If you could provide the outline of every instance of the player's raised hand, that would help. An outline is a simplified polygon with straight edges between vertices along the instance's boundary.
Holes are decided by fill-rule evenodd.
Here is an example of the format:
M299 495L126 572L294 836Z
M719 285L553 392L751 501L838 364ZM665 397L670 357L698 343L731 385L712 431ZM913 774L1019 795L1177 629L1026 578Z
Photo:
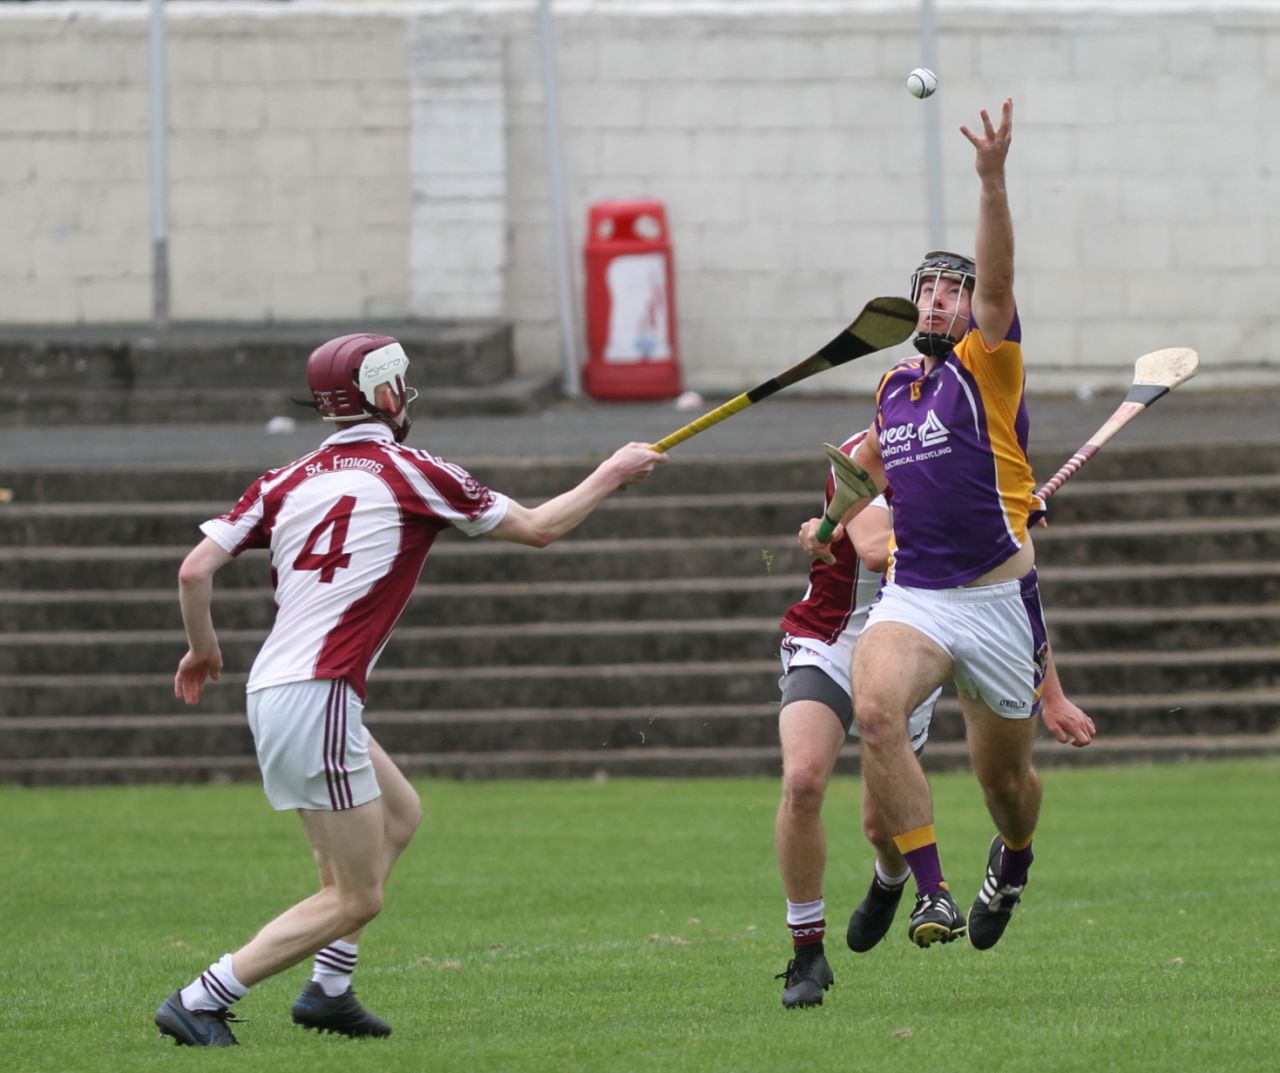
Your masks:
M610 462L619 478L619 487L624 487L645 479L650 475L655 467L668 461L668 454L655 451L651 445L638 442L631 442L618 449L611 457Z
M174 680L174 695L190 706L198 703L207 679L218 680L223 664L222 654L219 647L215 646L211 650L200 653L189 649L180 662Z
M1000 178L1003 174L1005 161L1010 147L1012 131L1012 98L1006 98L1002 105L1000 126L994 127L987 109L981 109L982 134L975 134L967 126L961 126L960 131L976 149L975 166L980 178Z

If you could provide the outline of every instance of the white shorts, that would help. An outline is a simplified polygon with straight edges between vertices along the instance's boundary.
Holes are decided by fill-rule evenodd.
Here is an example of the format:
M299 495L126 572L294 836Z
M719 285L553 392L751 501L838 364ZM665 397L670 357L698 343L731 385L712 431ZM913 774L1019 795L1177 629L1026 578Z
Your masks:
M778 683L785 699L788 695L787 678L791 671L803 667L812 667L822 672L842 691L843 697L840 701L826 696L808 695L813 691L797 693L793 689L789 694L798 699L817 699L833 708L849 736L856 738L860 735L852 714L850 666L856 636L846 630L833 646L812 638L784 635L780 653L784 674ZM927 741L932 717L941 692L939 687L914 710L908 720L908 729L912 750L919 751Z
M1035 569L1020 579L986 586L932 590L886 584L869 614L868 626L883 622L902 622L928 637L946 652L954 664L953 681L966 695L982 700L992 711L1007 719L1026 719L1038 714L1048 654L1047 636L1037 586Z
M368 734L362 722L363 703L343 679L302 681L264 688L247 694L248 722L254 738L265 793L276 810L300 809L337 811L349 809L381 796L368 747Z

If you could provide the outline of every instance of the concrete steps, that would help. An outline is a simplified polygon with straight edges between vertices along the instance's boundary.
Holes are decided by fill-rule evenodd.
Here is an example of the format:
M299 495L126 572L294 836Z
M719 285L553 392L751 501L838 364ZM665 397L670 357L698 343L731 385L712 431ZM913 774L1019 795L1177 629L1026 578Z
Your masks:
M807 573L808 565L791 532L740 536L639 537L598 539L572 536L540 551L493 541L470 541L446 531L432 550L429 569L435 574L483 584L547 581L571 582L586 577L616 581L652 577L674 579ZM1035 536L1039 561L1062 566L1122 566L1134 562L1182 567L1189 575L1202 563L1228 558L1266 564L1280 560L1280 519L1280 515L1209 520L1193 519L1052 526ZM0 591L99 588L105 576L126 590L155 589L172 584L183 556L200 536L193 518L187 543L122 547L37 545L11 546L0 559ZM218 575L221 587L259 586L267 571L265 551L245 554ZM797 523L810 514L801 511Z
M1234 479L1229 482L1180 482L1172 489L1167 482L1109 482L1091 495L1052 501L1051 526L1036 538L1054 540L1053 527L1069 523L1076 539L1123 532L1145 536L1153 524L1186 523L1188 533L1208 518L1240 519L1254 511L1259 500L1280 501L1280 475ZM625 539L642 527L647 538L677 538L694 532L701 537L753 536L775 538L798 520L815 513L818 502L811 490L791 491L770 490L682 495L619 497L605 502L570 539ZM0 516L0 547L29 546L37 540L51 546L112 545L177 545L192 539L197 524L229 508L226 501L185 501L139 504L125 501L117 504L89 503L9 504Z
M274 416L303 414L289 399L307 395L303 370L306 356L318 343L353 330L348 323L259 325L189 324L155 330L145 324L50 328L9 326L0 331L0 383L5 384L6 406L0 416L0 426L38 422L187 424L232 421L265 421ZM558 376L516 376L511 326L496 320L442 322L420 321L362 325L362 329L394 335L407 346L419 383L433 384L418 402L416 413L458 415L539 412L559 396Z
M425 710L471 710L484 707L612 708L621 697L633 705L660 707L678 704L745 703L775 694L779 668L774 657L588 664L513 665L497 650L492 656L504 662L478 666L434 667L378 667L373 695L378 706ZM1060 673L1073 692L1117 695L1265 689L1280 682L1280 648L1269 645L1260 647L1208 648L1193 653L1161 651L1060 651L1057 656ZM171 671L118 673L0 674L0 718L96 714L105 710L157 715L175 711ZM237 712L243 708L242 689L248 674L224 670L218 685L207 690L200 707L207 712ZM757 637L756 648L765 648L765 640Z
M781 637L776 616L648 619L636 616L613 621L552 621L499 624L416 625L402 621L378 664L380 675L397 669L470 667L500 659L508 667L590 666L731 661L757 656L772 660ZM1050 614L1053 643L1065 653L1096 651L1095 664L1108 654L1137 661L1169 652L1202 656L1209 651L1280 651L1280 604L1213 605L1193 608L1117 609L1065 608ZM83 673L108 672L125 665L142 674L172 671L173 652L185 643L181 629L118 629L27 631L0 636L0 675L55 676L70 666ZM262 628L227 628L218 631L227 666L249 667L266 634Z
M630 747L759 747L777 745L777 704L770 701L613 706L483 707L368 711L368 722L385 746L395 752L470 753L489 751L536 751L552 739L562 748L615 750ZM251 742L241 710L214 712L172 704L157 714L31 716L0 721L0 754L11 758L181 755L197 737L206 755L240 755ZM1091 713L1107 736L1162 738L1189 734L1266 734L1280 731L1280 687L1122 695L1073 693L1076 700ZM932 730L931 743L963 740L963 722L955 696L943 696Z
M373 677L368 723L413 774L476 777L777 773L777 622L804 590L809 563L794 545L794 530L817 509L825 466L811 457L692 459L609 501L576 535L541 551L444 534L433 550L418 591ZM209 466L198 472L161 464L85 471L32 468L3 476L16 495L0 512L0 778L32 785L257 777L243 711L243 682L272 614L266 553L250 553L220 573L215 608L227 669L198 708L186 709L172 696L172 673L184 645L175 597L176 566L195 540L199 521L229 507L256 472ZM1041 763L1093 763L1280 750L1280 447L1199 445L1105 451L1052 501L1051 526L1035 533L1047 614L1064 685L1099 724L1102 739L1085 751L1042 742ZM582 477L589 461L467 463L482 478L531 502ZM964 764L963 727L954 698L944 698L926 756L934 769ZM856 771L854 748L840 766Z
M585 749L487 751L475 753L395 753L396 761L409 776L459 779L776 776L780 768L780 751L776 745L748 747ZM206 754L156 757L97 757L71 762L61 759L0 760L0 781L34 786L98 784L187 783L258 779L256 759L249 753L226 757ZM1161 738L1116 736L1097 740L1082 752L1042 739L1035 746L1035 762L1042 768L1079 764L1106 765L1248 757L1280 752L1280 734L1237 735L1219 736L1200 734ZM934 772L967 768L968 758L963 741L930 744L925 753L925 767ZM854 742L844 748L835 768L840 774L856 775L860 770L860 750Z
M462 626L487 623L495 603L501 607L504 623L610 620L626 617L642 620L749 617L776 619L805 587L805 574L775 572L743 577L723 577L594 581L546 581L440 584L421 582L401 621L403 626L428 626L450 621ZM1143 621L1163 619L1166 629L1184 618L1193 623L1225 609L1280 602L1280 563L1227 562L1199 563L1191 574L1180 564L1057 567L1041 564L1039 574L1049 617L1061 633L1082 620L1090 623L1095 607L1116 622L1130 622L1139 632ZM119 591L110 589L58 590L11 590L0 592L0 632L94 631L145 628L181 628L173 583L164 587ZM225 630L257 629L265 635L274 614L271 589L253 586L223 588L220 574L217 609L220 626ZM1181 604L1174 608L1158 608L1175 588Z
M93 502L167 503L192 500L192 491L224 510L262 470L220 463L167 462L157 457L146 465L58 466L24 468L4 474L4 485L14 492L14 504ZM1054 518L1075 500L1093 504L1113 483L1157 481L1160 493L1174 496L1184 487L1257 478L1265 490L1280 471L1274 444L1188 442L1173 448L1111 444L1053 498ZM799 492L809 489L815 502L819 501L827 464L818 450L801 454L734 457L679 457L678 464L665 467L658 479L632 487L611 503L652 496L716 494L738 490ZM580 458L475 458L458 459L481 480L529 502L555 494L584 477L594 463ZM1060 466L1070 451L1041 448L1030 453L1036 473L1044 480Z

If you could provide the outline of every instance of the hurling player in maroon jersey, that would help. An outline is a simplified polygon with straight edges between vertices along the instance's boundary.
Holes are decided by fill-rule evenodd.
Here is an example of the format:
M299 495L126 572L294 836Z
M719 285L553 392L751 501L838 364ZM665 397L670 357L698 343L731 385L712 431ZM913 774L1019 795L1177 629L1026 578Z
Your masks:
M246 687L248 716L267 797L276 810L297 810L320 872L320 889L264 925L248 943L223 956L185 987L172 992L155 1013L161 1033L189 1046L226 1046L237 1042L228 1025L230 1008L254 984L314 956L314 972L292 1005L292 1020L305 1027L352 1036L386 1036L391 1028L359 1002L351 988L361 932L382 908L384 880L421 821L421 804L411 784L364 727L362 718L369 674L415 587L434 538L447 527L541 548L572 530L615 490L647 477L667 457L638 442L621 447L578 485L532 509L484 486L461 467L404 444L414 391L405 384L409 360L397 340L388 336L357 334L333 339L316 349L307 362L307 377L315 408L337 428L315 451L256 480L230 511L201 525L204 536L178 571L180 600L189 648L175 675L175 696L197 704L208 679L218 679L224 663L210 613L214 574L240 553L255 547L269 550L277 611L273 626L254 662Z

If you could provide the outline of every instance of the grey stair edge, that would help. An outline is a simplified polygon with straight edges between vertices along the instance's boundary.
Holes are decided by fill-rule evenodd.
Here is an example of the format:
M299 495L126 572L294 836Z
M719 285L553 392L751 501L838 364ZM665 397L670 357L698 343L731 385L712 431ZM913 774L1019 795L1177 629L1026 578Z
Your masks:
M777 774L781 761L780 749L775 746L712 748L643 748L459 754L421 753L393 754L396 763L411 777L427 775L464 778L532 778L639 774L644 777L677 777L687 775ZM1087 767L1099 764L1163 762L1280 755L1280 734L1179 737L1165 739L1134 737L1094 743L1083 749L1068 748L1046 739L1037 741L1034 753L1037 764L1056 767ZM195 757L176 756L103 759L0 761L0 782L22 781L35 785L108 774L127 775L164 783L185 781L172 775L195 774L210 782L225 778L247 780L258 777L257 760L253 756ZM933 770L967 768L968 757L964 742L943 742L926 746L925 765ZM860 767L860 750L853 744L842 752L838 768L843 774Z
M1161 622L1207 622L1226 619L1234 621L1239 620L1280 618L1280 602L1258 602L1243 604L1192 604L1155 607L1147 606L1089 607L1046 607L1047 620L1051 628L1055 623L1086 624Z
M414 599L463 595L522 595L650 593L731 590L741 592L765 589L787 589L805 584L807 575L803 571L745 576L587 580L543 580L458 583L423 581L414 590ZM1036 567L1041 582L1131 579L1185 578L1187 571L1186 563L1150 563L1126 565L1046 565ZM124 602L168 601L177 604L175 587L124 590L110 589L45 590L0 589L0 602L31 603L71 603L97 599ZM1259 575L1280 575L1280 562L1230 561L1197 563L1194 570L1199 577L1253 577ZM249 602L272 599L273 591L266 585L219 588L215 601ZM1226 608L1241 605L1221 604L1213 605L1190 605L1189 610L1207 606Z
M632 580L544 580L468 583L422 582L413 590L415 599L464 595L531 595L540 594L609 595L634 592L651 593L698 591L717 592L728 590L743 592L764 589L782 589L804 583L804 573L783 573L746 576L679 578L640 578ZM0 589L0 601L66 603L97 599L126 602L165 600L177 604L176 587L125 590L103 589L53 590ZM242 602L271 599L274 591L266 585L218 589L215 601L229 599Z
M1105 478L1094 480L1084 479L1064 485L1052 497L1053 502L1066 498L1086 498L1116 495L1130 495L1160 492L1172 485L1187 491L1248 490L1259 487L1280 487L1280 472L1264 472L1255 474L1209 475L1190 477L1164 476L1137 478Z
M1087 650L1075 649L1054 654L1058 667L1136 664L1144 663L1158 666L1184 663L1192 653L1198 661L1205 663L1254 663L1280 659L1280 649L1272 645L1234 646L1226 648L1208 648L1189 650Z
M753 451L736 447L731 455L699 455L679 458L680 467L719 468L738 459L751 465L783 468L823 466L819 450ZM179 472L197 474L231 470L253 476L260 472L251 462L235 461L169 460L150 458L125 461L105 461L93 466L91 472L112 473ZM1212 456L1243 451L1266 461L1267 469L1256 476L1270 476L1275 472L1273 459L1280 457L1280 435L1266 434L1244 435L1179 444L1182 449L1191 449L1198 455ZM550 453L533 456L485 453L483 448L468 453L464 462L468 466L530 471L587 464L591 459L583 452ZM1102 458L1111 466L1124 459L1143 459L1164 453L1164 445L1140 442L1109 444ZM66 460L18 459L5 468L25 473L83 471L86 465L81 461ZM1103 471L1095 464L1073 482L1064 486L1056 496L1083 495L1085 489L1102 484L1147 479L1143 478L1093 476ZM1066 449L1045 445L1031 448L1032 462L1048 470L1049 465L1067 461ZM215 422L234 427L256 427L256 422ZM1248 479L1248 474L1232 475L1223 479ZM707 397L708 409L717 404L717 400ZM522 379L525 374L517 373L508 380ZM156 427L172 427L166 422L157 422ZM1199 480L1202 474L1180 479Z
M1035 530L1034 539L1038 543L1048 540L1094 536L1140 536L1153 531L1167 536L1177 532L1197 534L1208 533L1225 535L1256 529L1270 529L1280 526L1280 515L1262 514L1240 517L1207 519L1203 518L1183 517L1107 522L1077 522L1050 524L1047 528Z
M1073 523L1054 526L1035 535L1036 542L1043 542L1049 533L1055 541L1081 537L1140 536L1153 531L1166 538L1180 533L1226 535L1243 532L1280 530L1280 515L1259 515L1237 518L1211 520L1182 518L1162 519L1139 522ZM674 551L717 547L732 551L759 547L763 544L781 544L790 547L795 541L795 532L754 534L740 537L614 537L596 538L571 536L536 551L542 557L641 548L653 551ZM35 548L20 546L6 549L6 554L23 560L83 558L93 557L131 559L166 556L183 557L190 549L190 544L176 545L109 546L63 545ZM495 540L455 538L436 544L432 550L432 558L478 555L529 554L536 550Z
M1131 736L1097 740L1083 748L1066 747L1046 736L1038 737L1034 747L1037 754L1063 752L1073 756L1083 756L1096 749L1100 752L1117 752L1139 747L1166 753L1197 752L1222 748L1280 751L1280 732L1248 735L1180 735L1165 737ZM560 750L556 755L586 760L601 757L620 758L652 758L671 759L722 754L776 758L781 759L781 746L673 747L632 746L614 749ZM539 758L548 754L542 751L515 750L501 753L459 753L393 754L398 763L402 760L409 763L422 759L443 760L461 765L469 761L491 761L494 756L517 761ZM968 756L967 744L961 740L926 743L924 754ZM862 748L851 738L841 752L842 757L859 755Z
M399 643L440 639L471 640L489 638L550 638L585 634L623 637L651 633L679 633L695 631L710 634L745 632L765 635L776 628L781 612L777 615L710 619L636 619L621 621L535 621L499 625L483 624L432 626L398 626L394 635ZM57 644L128 644L185 643L182 628L138 630L110 629L91 631L68 630L17 632L0 635L0 647ZM260 641L266 636L262 628L230 628L218 630L219 640L224 644Z
M49 501L15 501L5 505L4 514L13 517L38 518L70 518L100 515L104 512L153 517L197 515L204 517L218 516L227 507L223 498L147 499L122 503L114 499L98 501L84 499ZM649 492L636 496L618 496L607 499L596 508L597 512L625 512L694 507L722 510L725 506L798 508L807 505L817 506L817 497L812 489L775 490L754 492L676 493ZM1140 481L1100 482L1078 490L1068 498L1100 497L1104 495L1159 495L1174 485L1182 492L1195 491L1197 482L1175 478L1153 478ZM1260 487L1280 489L1280 473L1230 479L1205 478L1199 482L1204 488L1255 491ZM1061 526L1086 524L1078 522L1058 522ZM1060 493L1053 501L1058 502L1063 497ZM1133 519L1127 524L1137 524L1139 520Z
M365 721L373 731L380 725L405 724L425 726L460 722L481 724L530 723L584 719L641 719L650 720L704 719L711 720L756 717L768 713L776 715L778 702L761 702L679 706L636 706L613 708L586 707L564 708L521 708L422 710L365 709ZM206 725L221 726L246 724L244 712L176 712L164 714L130 714L58 716L24 716L0 717L0 730L45 729L137 728Z
M224 499L177 500L97 501L80 499L72 501L14 501L4 505L0 517L42 519L97 517L113 514L132 517L216 517L226 511L227 505ZM716 493L651 494L634 497L616 497L604 500L593 513L628 512L636 510L647 512L672 508L704 508L708 510L722 510L727 506L755 507L776 506L791 508L807 505L819 509L818 498L812 490ZM537 502L537 497L531 497L529 503Z
M620 637L693 632L710 635L745 633L766 636L780 631L779 621L784 608L774 615L721 618L672 617L610 621L574 620L521 621L504 624L400 625L394 634L399 644L437 640L471 641L478 639L571 638L582 635ZM1280 603L1251 603L1227 605L1190 605L1165 607L1067 608L1049 610L1048 625L1097 626L1176 622L1190 624L1268 622L1280 619ZM33 646L185 643L182 629L177 626L166 629L129 629L12 631L0 635L0 649ZM259 642L266 636L266 627L218 629L220 639L225 645ZM1181 652L1221 651L1221 649L1179 648ZM1075 648L1073 653L1086 656L1091 650Z
M553 678L565 675L598 679L680 674L689 676L762 673L779 667L777 658L766 659L641 662L636 663L528 665L497 665L450 668L388 668L377 671L377 681L430 682L446 676L456 679L479 680L516 673L525 678ZM1056 660L1060 668L1122 664L1164 666L1187 661L1188 652L1163 650L1077 651L1058 653ZM167 672L152 673L60 675L58 684L70 687L129 685L153 686L173 681ZM1198 662L1219 664L1280 662L1280 648L1265 646L1194 650ZM6 675L0 675L0 688L50 684L46 675ZM244 687L248 672L224 673L218 682L225 687Z
M373 704L365 710L366 720L372 728L381 723L412 723L435 724L457 722L512 723L578 719L730 719L778 713L778 698L763 698L759 701L673 705L634 705L614 707L525 707L426 709L382 709ZM1229 691L1211 690L1170 693L1100 694L1070 693L1072 701L1086 711L1122 710L1137 707L1147 709L1199 706L1280 705L1280 686L1243 688ZM187 709L167 713L0 717L0 728L138 726L197 725L206 721L214 725L230 725L245 720L244 712L209 712ZM939 714L959 714L959 701L949 692L938 703Z
M232 415L242 420L255 417L260 421L275 415L306 416L306 411L290 402L302 389L274 383L257 385L248 398L244 390L200 385L64 390L59 396L58 414L94 416L100 421L102 413L119 415L107 424L225 424ZM426 390L415 405L415 415L449 417L532 414L541 412L562 396L559 374L528 374L472 384L437 384ZM38 396L45 389L38 382L10 385L18 400ZM18 427L0 417L0 428ZM210 412L209 420L201 422L201 410Z
M375 733L400 729L457 729L493 727L551 726L632 723L664 729L683 724L720 724L777 720L780 700L768 697L746 702L693 704L685 706L655 704L613 708L588 706L513 709L450 708L425 710L368 709L364 723ZM1246 715L1255 710L1272 713L1280 706L1280 688L1261 688L1164 694L1070 694L1074 704L1103 721L1099 740L1108 739L1107 719L1125 721L1134 716L1188 713L1201 716ZM0 715L0 735L30 736L48 732L131 732L178 730L204 731L248 726L243 708L224 711L135 714ZM946 694L938 704L937 717L942 720L958 720L961 714L958 698ZM1144 732L1161 739L1177 735L1148 730Z

